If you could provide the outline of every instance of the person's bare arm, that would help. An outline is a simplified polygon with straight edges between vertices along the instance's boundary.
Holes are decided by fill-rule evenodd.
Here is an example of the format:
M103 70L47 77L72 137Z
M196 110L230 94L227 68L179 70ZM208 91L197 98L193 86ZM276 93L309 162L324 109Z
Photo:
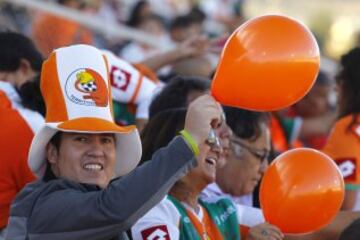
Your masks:
M198 56L204 53L207 48L208 44L208 39L203 36L198 36L189 38L177 46L173 49L160 53L151 56L138 63L145 65L150 68L154 71L156 71L162 67L169 64L173 63L181 59L191 57Z

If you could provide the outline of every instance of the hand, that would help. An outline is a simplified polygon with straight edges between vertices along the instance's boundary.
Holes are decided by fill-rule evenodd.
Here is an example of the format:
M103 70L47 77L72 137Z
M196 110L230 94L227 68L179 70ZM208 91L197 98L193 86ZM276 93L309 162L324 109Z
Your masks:
M233 134L232 130L230 128L226 123L226 121L227 120L223 119L220 128L216 130L220 133L219 134L222 150L217 163L217 167L219 168L223 167L226 163L226 160L228 156L230 147L230 139Z
M188 108L185 121L185 129L194 139L198 145L203 144L208 137L211 128L216 127L220 122L222 111L222 109L220 105L212 96L208 95L203 95L191 103Z
M210 40L209 44L209 48L208 50L210 53L219 54L222 52L225 44L230 35L227 33L224 34L214 39Z
M165 65L170 64L183 59L199 56L205 52L208 48L208 44L209 40L204 36L195 36L187 39L178 45L173 49L150 56L138 63L139 63L148 67L154 71L156 71Z
M280 229L277 227L268 223L263 223L250 228L250 229L246 239L249 240L281 240L285 237L284 236Z
M177 51L180 53L182 58L196 57L204 53L208 48L209 44L209 40L207 37L203 36L195 36L187 39L178 45Z

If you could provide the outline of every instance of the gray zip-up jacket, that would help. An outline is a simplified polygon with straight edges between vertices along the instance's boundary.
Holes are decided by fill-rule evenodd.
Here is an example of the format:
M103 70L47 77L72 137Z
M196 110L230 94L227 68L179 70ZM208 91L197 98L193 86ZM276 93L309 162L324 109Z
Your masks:
M7 232L6 240L112 240L127 239L124 232L128 229L142 216L165 196L173 184L193 167L197 165L194 155L182 137L177 137L166 147L161 149L154 154L151 161L137 168L126 176L112 181L106 189L101 189L94 185L82 184L61 179L52 180L47 182L40 181L27 185L18 195L12 205Z

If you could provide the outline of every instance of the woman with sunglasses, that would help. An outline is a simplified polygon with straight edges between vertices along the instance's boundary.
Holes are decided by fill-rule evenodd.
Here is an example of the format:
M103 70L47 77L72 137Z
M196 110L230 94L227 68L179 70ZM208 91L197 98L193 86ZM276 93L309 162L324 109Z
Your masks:
M203 201L199 200L199 196L202 190L210 183L214 182L217 169L224 164L224 158L227 153L229 146L229 138L231 133L225 123L221 127L215 130L218 140L201 146L199 154L200 158L199 165L178 181L171 189L168 196L160 203L151 210L132 227L132 236L134 240L143 239L185 239L190 240L197 239L212 240L217 239L232 240L241 239L240 232L240 224L243 220L243 215L238 210L237 205L233 204L232 201L226 198L217 197ZM186 109L170 109L159 113L152 118L145 129L142 136L143 142L144 157L160 148L164 146L184 127ZM262 240L269 239L278 240L283 239L283 235L278 228L267 223L264 223L252 228L246 239L255 239Z

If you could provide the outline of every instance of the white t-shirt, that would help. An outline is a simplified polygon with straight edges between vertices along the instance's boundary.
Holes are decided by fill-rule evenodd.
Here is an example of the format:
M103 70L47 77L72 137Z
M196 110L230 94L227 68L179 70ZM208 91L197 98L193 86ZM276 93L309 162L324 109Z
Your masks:
M239 204L241 205L253 207L253 199L252 194L250 194L242 196L239 197L224 193L216 183L211 183L203 190L200 196L202 198L213 197L218 196L222 196L230 198L235 204Z

